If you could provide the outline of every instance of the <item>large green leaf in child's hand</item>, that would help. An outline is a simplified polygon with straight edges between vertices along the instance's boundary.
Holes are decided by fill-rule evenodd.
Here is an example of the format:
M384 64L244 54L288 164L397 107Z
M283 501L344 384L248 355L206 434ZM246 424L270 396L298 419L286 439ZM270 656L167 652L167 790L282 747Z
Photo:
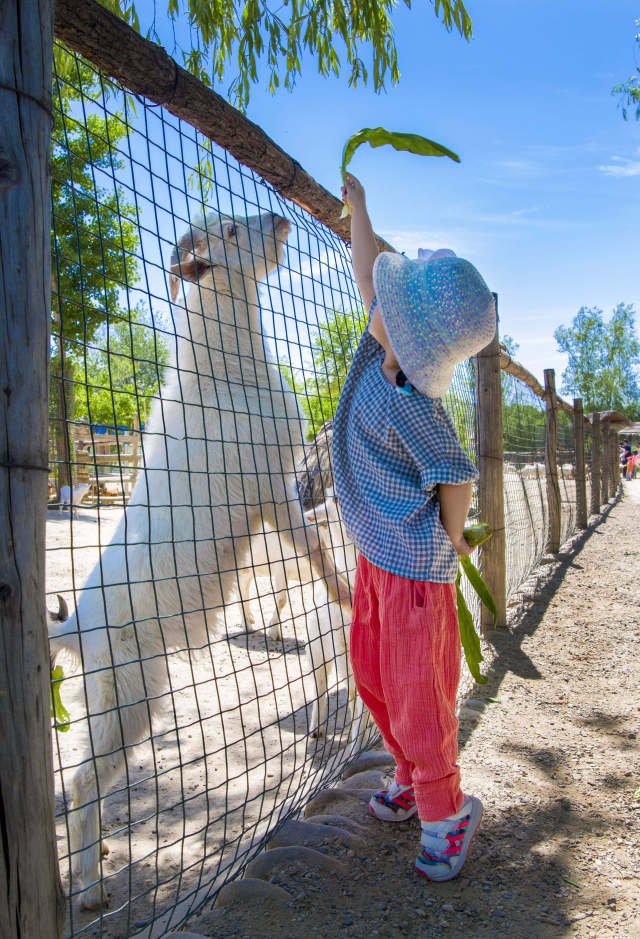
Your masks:
M460 555L458 559L460 564L472 586L481 601L489 610L493 616L494 620L494 629L497 623L498 615L495 601L485 582L469 556Z
M479 666L483 659L478 635L474 627L473 620L460 587L461 571L459 568L456 581L457 608L461 643L469 670L475 681L480 684L487 683L488 679L481 674Z
M407 151L418 155L435 156L446 156L459 163L460 159L457 154L440 144L421 135L405 132L393 132L381 127L375 128L364 128L348 138L343 149L341 167L341 175L344 182L348 165L358 147L367 142L373 147L389 145L400 151ZM349 213L347 204L343 208L342 217L346 217Z
M56 666L51 673L51 716L54 720L54 725L57 730L63 732L67 732L70 727L70 715L62 703L60 692L60 686L64 678L63 670L60 666Z

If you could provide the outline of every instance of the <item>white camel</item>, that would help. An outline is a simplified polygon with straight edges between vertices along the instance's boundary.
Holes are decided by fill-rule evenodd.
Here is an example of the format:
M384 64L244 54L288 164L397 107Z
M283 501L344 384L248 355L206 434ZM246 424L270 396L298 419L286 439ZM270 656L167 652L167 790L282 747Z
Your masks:
M190 282L183 305L175 305L176 353L144 434L144 463L121 522L81 592L75 613L63 622L54 619L50 628L53 661L64 650L82 662L85 679L90 739L70 786L69 827L74 891L81 906L92 910L103 903L100 869L99 800L113 788L125 769L125 750L148 735L152 718L169 686L166 650L182 650L196 656L220 630L225 600L236 588L236 557L246 557L251 536L266 522L296 554L307 556L317 578L325 579L330 600L340 602L349 616L349 587L337 574L313 527L305 525L296 489L294 466L302 451L303 425L295 398L264 346L257 283L279 264L290 226L286 219L270 214L239 219L212 214L201 220L181 238L172 256L170 290L174 302L184 280Z

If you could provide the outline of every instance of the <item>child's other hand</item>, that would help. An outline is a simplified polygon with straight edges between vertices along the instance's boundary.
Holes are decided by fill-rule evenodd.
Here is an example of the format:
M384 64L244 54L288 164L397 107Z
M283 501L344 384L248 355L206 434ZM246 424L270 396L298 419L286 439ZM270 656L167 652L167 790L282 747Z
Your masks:
M349 173L346 173L345 181L341 191L343 202L348 204L352 214L354 210L357 210L365 207L365 192L363 187L356 177Z
M452 542L456 551L457 555L461 556L469 555L475 550L466 540L462 535L459 540L453 541Z

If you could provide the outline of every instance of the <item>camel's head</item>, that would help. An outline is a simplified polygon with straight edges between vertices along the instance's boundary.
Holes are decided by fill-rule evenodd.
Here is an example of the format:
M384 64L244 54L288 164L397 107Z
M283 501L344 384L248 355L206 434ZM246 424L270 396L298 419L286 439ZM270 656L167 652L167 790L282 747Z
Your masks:
M214 277L217 272L240 273L245 280L256 283L273 270L282 260L283 247L290 230L290 222L283 217L270 213L243 218L211 213L204 218L197 220L178 241L171 258L170 293L173 302L176 298L181 278L196 283L210 271Z

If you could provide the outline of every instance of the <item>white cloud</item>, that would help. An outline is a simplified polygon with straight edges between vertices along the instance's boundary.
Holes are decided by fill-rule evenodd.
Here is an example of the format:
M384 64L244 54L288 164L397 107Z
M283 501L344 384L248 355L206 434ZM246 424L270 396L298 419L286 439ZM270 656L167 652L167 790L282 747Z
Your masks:
M616 156L612 156L611 163L599 166L598 169L608 175L620 177L627 177L640 176L640 160L631 160L627 158ZM640 154L640 147L638 151Z

